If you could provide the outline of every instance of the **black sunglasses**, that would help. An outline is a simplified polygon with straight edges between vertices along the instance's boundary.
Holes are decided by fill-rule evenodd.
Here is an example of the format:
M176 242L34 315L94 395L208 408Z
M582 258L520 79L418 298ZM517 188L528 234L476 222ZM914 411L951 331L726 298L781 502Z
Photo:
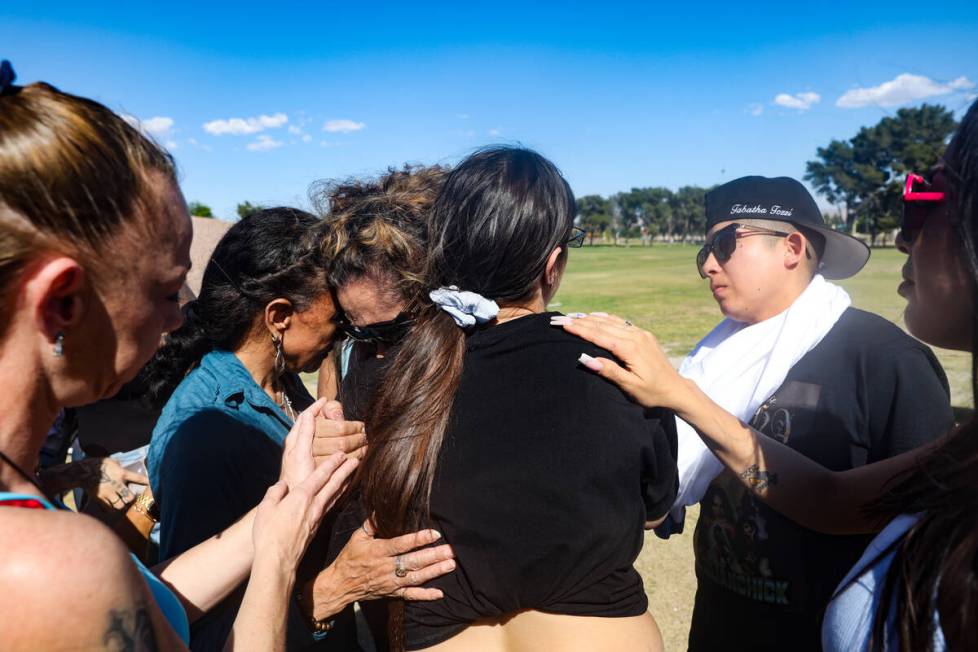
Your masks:
M586 233L586 231L577 227L572 227L571 236L565 242L568 248L579 248L583 246Z
M714 233L713 235L699 251L696 257L697 268L700 275L704 279L708 277L704 270L704 266L709 256L712 252L718 264L723 264L729 261L737 246L737 239L751 235L767 235L781 237L787 237L790 233L762 228L743 224L735 223L727 226Z
M344 316L337 320L337 327L348 337L354 340L364 342L381 342L387 344L397 344L404 336L410 328L413 322L413 318L410 314L402 312L393 319L388 321L375 323L363 326L357 326L353 324Z

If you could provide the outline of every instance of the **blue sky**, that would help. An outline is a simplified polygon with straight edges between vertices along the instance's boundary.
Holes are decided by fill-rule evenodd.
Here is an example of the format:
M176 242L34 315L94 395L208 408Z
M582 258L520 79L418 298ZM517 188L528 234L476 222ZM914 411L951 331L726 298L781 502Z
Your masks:
M372 174L403 162L452 163L482 144L518 142L538 149L561 167L577 194L608 194L634 186L711 184L750 174L801 176L818 146L845 137L903 106L936 101L960 112L978 92L978 3L703 3L546 3L525 1L484 3L182 3L3 3L0 7L0 57L11 59L22 83L43 79L67 91L93 97L141 121L177 157L186 198L210 204L219 216L232 218L238 201L305 205L309 185L318 180Z

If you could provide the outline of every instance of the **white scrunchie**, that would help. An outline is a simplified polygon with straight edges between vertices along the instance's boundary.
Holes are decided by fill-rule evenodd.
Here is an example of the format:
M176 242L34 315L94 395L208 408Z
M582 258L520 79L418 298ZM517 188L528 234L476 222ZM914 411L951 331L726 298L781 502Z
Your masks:
M438 288L429 293L430 299L443 310L450 314L460 328L466 328L491 321L498 315L499 308L495 301L486 298L476 292L461 291L455 286Z

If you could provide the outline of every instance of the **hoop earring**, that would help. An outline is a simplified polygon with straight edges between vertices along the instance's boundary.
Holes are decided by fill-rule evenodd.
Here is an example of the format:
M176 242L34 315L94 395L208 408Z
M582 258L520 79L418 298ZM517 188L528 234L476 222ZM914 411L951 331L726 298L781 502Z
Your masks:
M53 346L52 352L54 356L59 358L64 356L64 333L60 331L56 334L55 342Z
M284 336L272 336L273 345L275 349L274 364L274 369L277 375L281 375L285 373L286 369L286 364L284 356Z

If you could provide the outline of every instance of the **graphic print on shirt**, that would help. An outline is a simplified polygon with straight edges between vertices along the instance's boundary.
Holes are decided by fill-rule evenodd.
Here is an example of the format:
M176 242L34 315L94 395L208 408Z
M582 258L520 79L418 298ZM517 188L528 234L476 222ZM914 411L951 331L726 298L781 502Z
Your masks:
M797 560L800 531L772 531L771 512L741 482L732 472L726 470L714 480L701 503L701 514L694 535L694 545L697 573L730 591L757 602L786 607L796 606L792 588L793 571L797 571ZM794 436L810 433L821 391L820 385L789 381L759 407L749 425L764 434L786 445Z

